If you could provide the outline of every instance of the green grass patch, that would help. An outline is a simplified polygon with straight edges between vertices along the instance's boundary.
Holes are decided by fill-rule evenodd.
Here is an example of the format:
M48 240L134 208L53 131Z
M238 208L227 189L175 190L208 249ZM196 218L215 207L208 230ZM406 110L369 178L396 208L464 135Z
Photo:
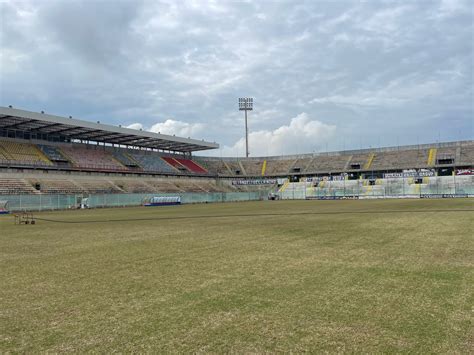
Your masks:
M0 352L136 351L173 352L291 352L309 351L348 352L403 352L470 353L473 345L474 239L472 235L474 216L472 199L445 200L309 201L271 201L166 207L47 212L35 214L41 218L81 223L59 223L39 220L36 225L14 226L12 216L0 216L1 309Z

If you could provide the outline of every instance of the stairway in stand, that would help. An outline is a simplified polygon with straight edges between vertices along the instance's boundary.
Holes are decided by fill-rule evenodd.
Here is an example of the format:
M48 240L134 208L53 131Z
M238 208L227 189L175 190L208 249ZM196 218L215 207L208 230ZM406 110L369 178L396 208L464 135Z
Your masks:
M30 184L23 179L7 178L0 178L0 195L5 194L36 194L40 193Z

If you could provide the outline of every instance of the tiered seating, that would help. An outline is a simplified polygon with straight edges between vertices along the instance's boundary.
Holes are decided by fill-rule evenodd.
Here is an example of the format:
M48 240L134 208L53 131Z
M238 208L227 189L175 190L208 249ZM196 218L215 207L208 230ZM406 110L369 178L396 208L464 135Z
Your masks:
M412 150L401 150L382 152L376 152L371 165L371 170L378 170L398 168L400 169L405 168L412 168L420 166L427 166L429 150L425 149L420 150L416 149Z
M74 181L81 189L83 191L91 193L97 193L101 194L110 193L120 193L125 192L122 190L111 182L107 180L99 180L101 179L94 180L86 180L78 179Z
M175 159L171 157L162 157L162 159L172 166L178 170L182 172L187 172L188 170L187 168Z
M26 143L21 143L9 141L0 141L0 154L4 157L0 157L0 159L7 160L12 160L20 162L25 164L46 165L53 165L47 158L35 145Z
M247 175L257 176L261 175L263 160L245 159L240 160L240 161L244 168Z
M401 167L404 168L410 168L414 167L425 166L427 163L428 158L429 150L425 149L413 149L415 150L410 150L400 151L401 155Z
M215 181L205 180L196 180L195 183L197 185L204 191L207 192L220 192L227 191L227 189L225 189L222 187L216 185Z
M23 179L11 178L0 178L0 195L13 194L35 194L39 193L31 184L27 182Z
M13 160L13 157L5 150L1 144L0 145L0 160Z
M275 159L269 160L268 158L267 162L266 171L266 176L270 176L280 174L285 174L289 173L290 169L295 163L295 159ZM301 167L302 169L305 167Z
M105 150L98 148L70 147L62 147L61 149L68 159L72 161L76 167L97 169L100 170L127 170L127 168L114 158L111 153Z
M114 158L124 165L130 168L135 168L139 167L139 166L138 162L125 152L121 150L118 150L113 152L113 154Z
M312 160L312 157L306 157L304 158L299 158L295 160L293 160L293 162L289 168L288 171L291 170L292 172L296 170L294 169L298 169L302 172L306 170L306 168Z
M142 152L143 153L134 152L129 154L132 158L138 162L145 171L149 171L174 174L178 171L164 161L159 155L150 153Z
M126 192L131 193L142 193L153 192L154 190L152 187L143 180L138 178L139 179L119 180L113 180L113 183L121 189Z
M198 160L199 164L206 168L208 172L209 172L216 175L232 175L232 173L228 168L224 161L221 159L202 159L202 158Z
M185 192L185 190L183 190L178 187L174 184L174 180L170 179L151 179L146 181L146 183L152 187L152 192L171 192L169 193L178 192Z
M71 180L61 179L46 179L40 178L42 179L38 179L30 180L31 184L34 185L38 184L42 193L66 194L77 193L81 193L85 190L75 184Z
M244 175L244 173L237 160L226 160L226 162L233 175Z
M334 172L343 171L349 156L345 155L316 155L307 167L305 172Z
M190 192L206 192L206 190L199 184L195 183L195 181L188 179L176 179L174 182L175 186L179 189L183 191Z
M44 155L46 155L49 160L55 162L60 162L67 163L68 159L62 155L59 149L53 146L44 145L38 144L38 148L41 150Z
M453 163L457 163L455 162L456 152L456 148L454 147L442 147L437 149L436 160L436 164L440 164L443 160L447 160L452 159Z
M348 165L347 164L347 169L350 170L357 169L356 166L359 165L359 169L362 170L371 163L370 164L369 168L371 167L375 158L374 154L373 157L372 162L370 162L371 156L372 158L372 153L363 153L361 154L356 154L352 155Z
M174 158L177 162L184 166L189 170L192 172L199 173L207 173L207 171L203 168L197 164L193 161L189 159L179 158Z
M463 164L464 165L474 165L474 144L470 145L461 147L460 158L460 162L455 162L459 165Z

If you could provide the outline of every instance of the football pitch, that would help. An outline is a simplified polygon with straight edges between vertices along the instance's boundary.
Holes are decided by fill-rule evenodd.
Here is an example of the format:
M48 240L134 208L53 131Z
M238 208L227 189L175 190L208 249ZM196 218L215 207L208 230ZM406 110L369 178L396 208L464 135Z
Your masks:
M468 199L438 200L280 201L270 201L161 207L48 212L34 214L39 218L36 225L13 225L13 216L0 216L0 352L202 352L376 352L469 353L473 350L474 284L474 203Z

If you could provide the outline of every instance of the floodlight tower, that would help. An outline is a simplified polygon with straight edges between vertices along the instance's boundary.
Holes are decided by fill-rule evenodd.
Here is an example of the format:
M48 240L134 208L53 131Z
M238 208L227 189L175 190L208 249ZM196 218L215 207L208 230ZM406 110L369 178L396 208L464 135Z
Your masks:
M249 111L253 110L253 98L239 98L239 110L245 112L245 125L246 145L246 155L247 159L249 157L248 140L248 130L247 115L247 111Z

